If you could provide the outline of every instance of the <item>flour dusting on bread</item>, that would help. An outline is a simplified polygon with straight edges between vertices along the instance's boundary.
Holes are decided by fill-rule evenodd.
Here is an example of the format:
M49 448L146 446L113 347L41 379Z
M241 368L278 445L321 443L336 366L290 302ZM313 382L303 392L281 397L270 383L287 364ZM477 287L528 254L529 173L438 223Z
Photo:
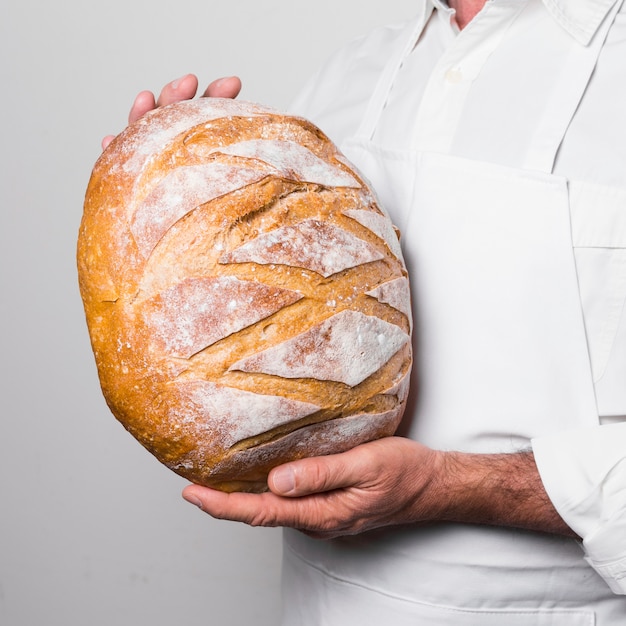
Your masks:
M263 491L272 466L302 456L337 453L396 431L406 403L411 362L411 318L409 285L396 231L365 181L325 135L310 122L253 103L202 98L157 109L130 126L110 144L95 166L86 195L78 245L79 282L102 389L113 414L159 460L188 480L226 490Z

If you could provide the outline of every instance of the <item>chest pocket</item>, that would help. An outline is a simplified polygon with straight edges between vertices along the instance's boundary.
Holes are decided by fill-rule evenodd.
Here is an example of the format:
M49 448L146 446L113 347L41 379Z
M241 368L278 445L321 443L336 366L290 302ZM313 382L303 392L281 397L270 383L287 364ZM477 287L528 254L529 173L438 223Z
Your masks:
M570 204L573 244L586 332L599 412L601 417L619 416L626 417L626 188L609 187L573 181L570 185Z

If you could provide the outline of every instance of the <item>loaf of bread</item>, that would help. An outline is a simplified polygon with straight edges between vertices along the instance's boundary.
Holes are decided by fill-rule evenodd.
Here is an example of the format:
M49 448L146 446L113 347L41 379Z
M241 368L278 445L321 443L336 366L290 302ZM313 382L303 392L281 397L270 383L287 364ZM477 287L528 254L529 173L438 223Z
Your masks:
M362 178L320 130L304 119L287 116L262 106L239 101L203 98L156 109L128 128L110 144L95 165L87 191L78 244L79 283L102 390L111 410L129 432L164 464L191 481L224 490L262 491L270 468L291 459L338 452L395 432L406 403L411 362L409 286L396 231Z

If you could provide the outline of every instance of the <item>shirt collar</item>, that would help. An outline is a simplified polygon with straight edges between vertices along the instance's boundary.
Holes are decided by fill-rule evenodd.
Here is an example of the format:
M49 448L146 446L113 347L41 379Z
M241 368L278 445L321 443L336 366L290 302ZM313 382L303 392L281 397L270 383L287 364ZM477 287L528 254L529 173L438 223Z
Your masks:
M449 6L447 0L430 0L430 3L435 10L436 8L438 16L443 16L443 21L447 23L454 35L459 34L459 29L454 17L456 11Z
M606 16L617 0L542 0L545 7L556 22L577 41L583 45L588 45ZM454 11L448 7L447 0L429 0L432 7L451 15Z
M546 8L552 16L561 26L565 30L581 44L588 45L610 10L615 4L617 0L542 0Z

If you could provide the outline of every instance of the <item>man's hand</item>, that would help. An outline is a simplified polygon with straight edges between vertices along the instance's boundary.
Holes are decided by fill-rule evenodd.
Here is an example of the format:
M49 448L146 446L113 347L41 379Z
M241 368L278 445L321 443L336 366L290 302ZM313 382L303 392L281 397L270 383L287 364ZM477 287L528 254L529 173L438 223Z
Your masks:
M148 112L158 107L193 98L196 94L198 87L198 78L191 73L167 84L161 91L157 99L151 91L142 91L136 97L129 114L128 121L132 124ZM241 80L237 77L226 77L215 80L207 87L202 96L209 97L236 98L241 89ZM109 135L102 140L102 150L106 148L113 139L115 135Z
M437 488L432 481L438 474L436 467L440 460L436 452L407 439L393 437L368 443L341 454L305 459L289 463L272 470L268 478L269 492L261 494L233 493L229 494L194 485L187 487L182 494L185 498L216 518L239 521L256 526L287 526L302 530L315 537L328 538L356 533L382 526L412 522L418 516L416 502L435 499L431 492Z
M296 528L316 538L330 538L358 533L384 526L449 521L507 526L575 536L554 509L543 488L531 453L505 454L471 454L435 451L409 439L390 437L362 445L342 454L305 459L288 463L273 469L268 478L269 492L260 494L226 493L195 485L184 488L183 497L213 517L243 522L255 526L282 526Z

